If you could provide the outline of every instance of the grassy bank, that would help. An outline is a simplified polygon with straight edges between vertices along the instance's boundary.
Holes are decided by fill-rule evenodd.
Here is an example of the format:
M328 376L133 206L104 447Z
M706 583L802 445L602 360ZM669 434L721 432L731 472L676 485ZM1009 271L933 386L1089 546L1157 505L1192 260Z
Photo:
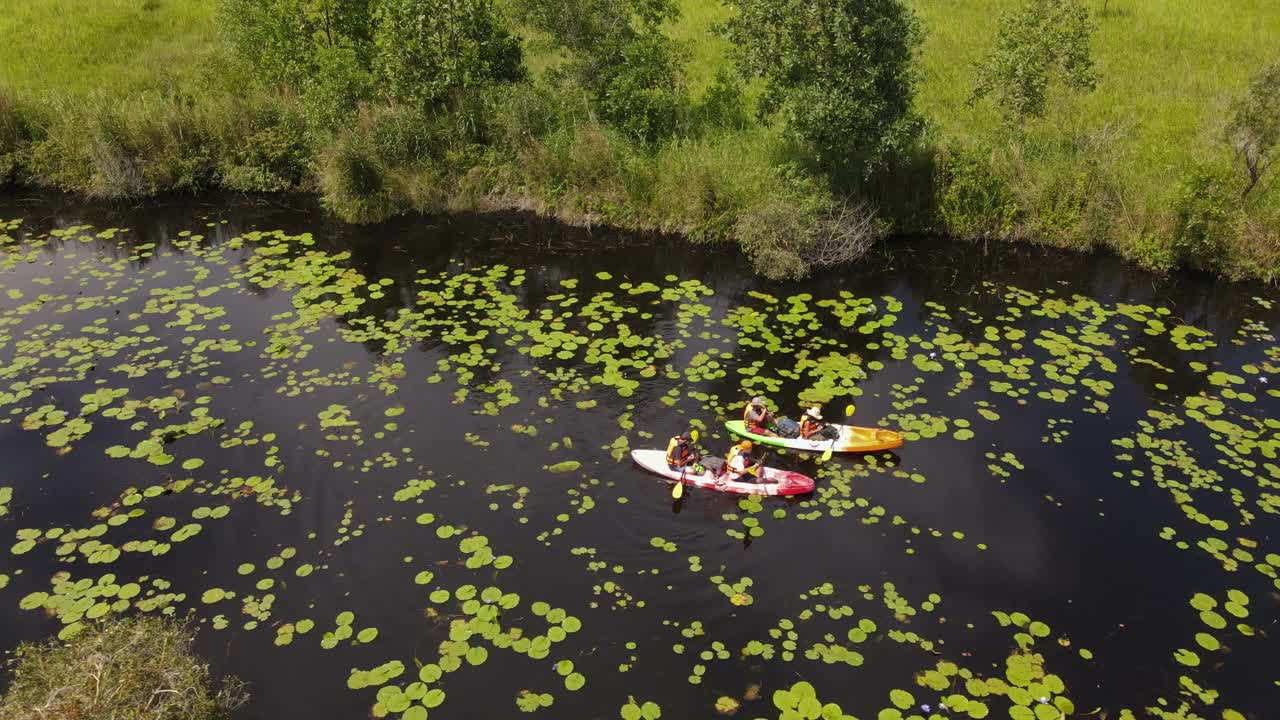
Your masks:
M1216 8L1178 0L1105 0L1091 0L1098 27L1092 46L1101 81L1091 94L1052 93L1047 115L1015 133L987 103L968 104L978 62L994 44L994 18L1018 0L978 0L960 5L924 0L911 2L925 29L916 104L930 125L917 149L859 188L832 185L806 161L804 150L753 113L758 87L723 84L728 43L712 31L733 12L715 0L682 0L680 17L661 27L685 49L688 98L674 135L645 143L602 122L586 93L545 79L564 57L538 34L522 28L530 80L514 86L476 90L446 111L408 111L403 105L365 102L337 127L317 128L314 111L295 94L260 84L234 61L218 33L214 0L20 0L0 21L0 36L19 40L0 45L0 181L73 190L100 196L140 196L166 190L316 191L334 212L351 221L374 221L398 212L521 206L572 221L680 231L699 241L737 241L761 269L776 275L802 274L818 255L851 248L837 209L868 200L878 208L879 228L1025 240L1084 250L1103 246L1152 269L1165 270L1188 263L1235 277L1280 278L1280 189L1266 181L1243 202L1235 201L1241 172L1223 135L1232 104L1280 43L1280 6L1255 0L1230 0Z

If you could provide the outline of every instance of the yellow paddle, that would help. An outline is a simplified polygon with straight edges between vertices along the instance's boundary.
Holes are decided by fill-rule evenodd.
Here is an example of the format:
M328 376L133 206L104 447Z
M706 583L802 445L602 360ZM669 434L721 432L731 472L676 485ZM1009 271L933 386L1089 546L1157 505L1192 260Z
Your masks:
M832 456L835 442L837 441L839 436L836 436L820 458L824 462L830 460ZM851 403L845 408L845 414L846 418L854 414L855 410L855 406Z
M678 500L682 497L684 485L683 480L687 470L688 462L682 467L682 471L678 481L673 488L672 493L672 498ZM690 434L691 442L696 443L699 438L699 432L695 429Z

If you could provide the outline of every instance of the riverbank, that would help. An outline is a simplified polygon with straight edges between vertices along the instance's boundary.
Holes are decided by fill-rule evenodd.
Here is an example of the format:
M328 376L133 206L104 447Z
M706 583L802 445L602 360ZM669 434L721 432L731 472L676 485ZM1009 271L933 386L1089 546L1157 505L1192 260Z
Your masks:
M1242 0L1227 14L1151 0L1118 3L1097 14L1096 58L1101 78L1097 92L1055 98L1044 117L1014 134L988 105L967 103L976 63L994 43L990 19L1015 3L991 0L958 10L921 0L913 4L925 27L916 104L931 125L914 148L873 178L853 185L833 183L809 162L804 148L753 112L757 89L724 80L726 42L710 32L730 11L710 0L686 0L666 32L689 47L687 104L678 111L678 131L647 143L603 122L588 93L575 85L548 81L559 55L533 32L525 46L526 81L473 91L443 112L368 100L332 127L321 127L313 104L295 92L269 89L245 71L219 39L212 2L196 0L87 4L80 0L58 0L62 12L81 19L74 44L45 37L54 3L21 2L2 34L23 37L0 54L0 182L113 198L142 197L164 192L312 192L347 222L371 222L402 213L521 207L569 222L681 233L698 242L737 242L759 271L776 278L803 275L817 265L852 258L883 233L929 232L962 238L1028 241L1079 250L1105 248L1157 272L1187 264L1231 277L1275 281L1280 274L1280 192L1269 182L1240 200L1241 172L1222 134L1232 103L1265 60L1267 39L1280 37L1280 9ZM143 62L127 63L111 53L86 52L115 35ZM1229 23L1227 15L1249 17L1257 22ZM875 223L860 210L875 207Z

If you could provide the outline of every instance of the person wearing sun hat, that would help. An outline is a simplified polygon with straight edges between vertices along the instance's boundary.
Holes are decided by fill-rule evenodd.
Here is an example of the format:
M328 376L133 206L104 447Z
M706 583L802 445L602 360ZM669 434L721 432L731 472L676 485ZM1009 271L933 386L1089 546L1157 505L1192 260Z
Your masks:
M746 431L759 436L777 437L777 433L773 431L772 427L775 423L774 417L767 407L765 397L756 396L750 401L744 410L743 421Z
M821 415L820 406L815 405L806 410L801 419L799 429L800 437L804 439L810 439L823 433L826 426Z

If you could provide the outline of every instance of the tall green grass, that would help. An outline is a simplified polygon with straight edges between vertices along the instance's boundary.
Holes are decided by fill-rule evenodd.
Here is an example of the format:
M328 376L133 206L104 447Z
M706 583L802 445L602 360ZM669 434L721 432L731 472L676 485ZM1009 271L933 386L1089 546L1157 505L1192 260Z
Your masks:
M0 20L0 84L19 89L63 93L120 92L181 87L198 69L202 60L222 47L214 22L215 0L4 0Z
M1037 146L1047 146L1055 141L1072 147L1092 143L1135 196L1146 202L1168 197L1181 170L1207 153L1217 155L1225 151L1219 138L1231 101L1244 90L1251 76L1280 54L1280 4L1263 0L1223 0L1217 3L1171 0L1089 0L1098 26L1093 50L1101 80L1096 91L1076 97L1059 97L1047 117L1030 126ZM960 4L943 0L912 0L928 31L921 54L923 77L918 103L946 138L968 138L1000 134L999 117L987 103L971 107L966 103L975 78L974 67L994 45L995 18L1018 4L1018 0L968 0Z

